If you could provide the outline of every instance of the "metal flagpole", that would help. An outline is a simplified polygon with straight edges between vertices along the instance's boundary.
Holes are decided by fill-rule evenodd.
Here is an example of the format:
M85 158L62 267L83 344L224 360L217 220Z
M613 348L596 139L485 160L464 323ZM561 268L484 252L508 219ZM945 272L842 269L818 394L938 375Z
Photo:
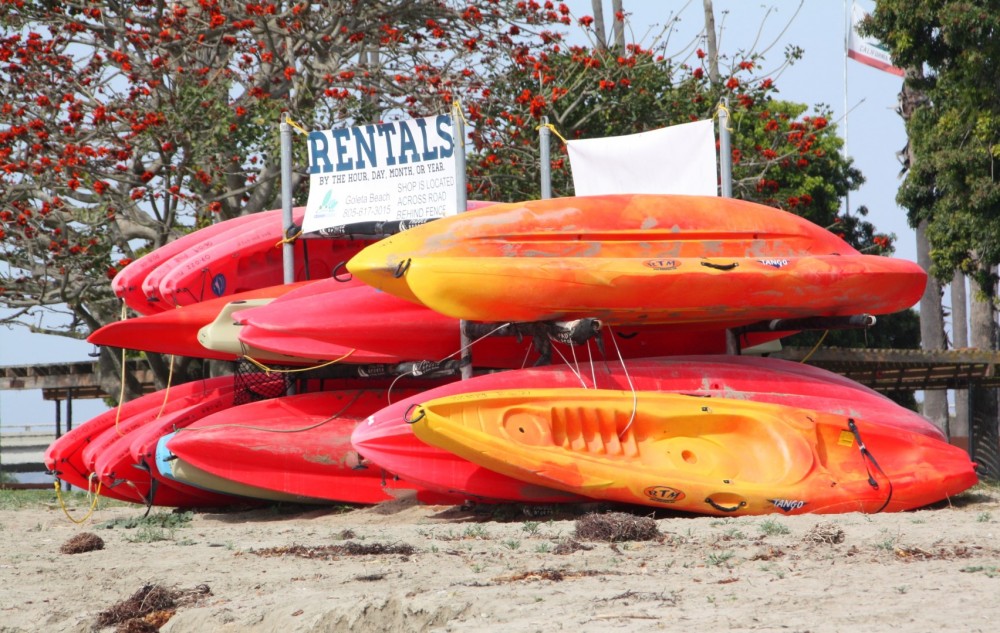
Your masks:
M456 99L453 103L452 114L455 143L456 199L458 213L464 212L467 207L466 172L465 140L464 123L460 102ZM460 359L461 379L465 380L471 378L473 374L471 348L471 339L465 332L465 320L460 320L459 324L460 332L460 343L461 355Z
M732 158L731 141L729 133L729 122L728 99L723 99L718 108L719 134L719 156L721 197L732 198ZM733 329L729 327L726 331L726 353L730 355L739 355L741 350L737 335Z
M280 126L281 176L281 185L283 236L287 240L293 224L292 197L292 128L285 118L281 119ZM283 282L289 284L294 282L294 246L292 242L286 241L282 245L283 265Z
M845 162L849 157L849 127L848 123L849 119L848 82L848 63L849 41L853 24L851 13L848 2L848 0L844 0L845 27L844 32L844 71L843 75L844 87L844 154ZM849 190L845 192L845 217L850 215L850 208L849 199L850 195Z
M548 199L552 197L551 186L550 133L548 117L544 115L541 119L541 125L539 129L540 159L541 195L541 199Z
M729 133L729 122L728 99L723 99L718 110L719 127L720 149L719 153L721 190L721 197L732 198L732 158L731 143Z

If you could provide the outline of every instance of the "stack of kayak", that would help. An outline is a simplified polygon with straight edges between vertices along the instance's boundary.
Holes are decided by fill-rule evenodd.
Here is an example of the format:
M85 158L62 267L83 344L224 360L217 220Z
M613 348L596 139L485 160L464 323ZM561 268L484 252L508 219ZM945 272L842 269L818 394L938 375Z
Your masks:
M61 480L119 499L169 506L213 506L251 502L376 503L408 494L428 503L498 502L567 503L601 500L716 515L901 511L940 501L977 483L974 464L927 420L857 383L814 367L766 358L726 354L735 336L744 347L769 342L810 321L894 312L913 306L922 293L927 276L911 262L861 254L828 231L781 210L731 199L658 195L614 195L487 205L386 236L295 240L296 283L282 285L281 224L277 211L231 220L189 234L131 263L112 282L117 295L140 316L110 324L90 336L95 344L218 360L252 359L256 370L190 383L150 394L97 417L57 440L46 453L46 464ZM300 376L291 395L279 364ZM247 383L267 398L246 397ZM464 362L475 375L460 380Z

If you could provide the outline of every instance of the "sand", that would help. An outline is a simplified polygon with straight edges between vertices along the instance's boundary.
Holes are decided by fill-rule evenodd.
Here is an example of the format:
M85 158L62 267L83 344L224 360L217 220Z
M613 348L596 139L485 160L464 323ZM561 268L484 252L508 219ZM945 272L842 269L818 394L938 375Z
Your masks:
M1000 614L1000 488L980 486L945 505L913 512L877 515L848 514L723 518L677 516L655 519L658 538L614 543L576 539L577 523L598 507L559 509L553 514L530 517L517 506L462 508L418 505L405 499L370 508L265 509L172 516L158 509L144 522L142 509L121 505L98 509L92 518L78 525L69 520L57 503L33 501L20 508L0 508L0 632L93 630L99 614L151 583L190 594L160 629L166 633L192 632L545 631L890 631L996 631ZM60 546L81 533L97 534L105 548L78 554L62 554ZM85 515L85 500L76 499L69 508L76 518Z

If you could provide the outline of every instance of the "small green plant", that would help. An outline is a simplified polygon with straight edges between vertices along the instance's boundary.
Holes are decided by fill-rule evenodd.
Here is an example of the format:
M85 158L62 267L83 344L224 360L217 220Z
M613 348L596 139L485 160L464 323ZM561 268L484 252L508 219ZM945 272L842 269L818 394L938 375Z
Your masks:
M981 572L990 578L1000 577L1000 569L996 566L987 566L980 565L976 566L970 566L959 569L962 573L977 573Z
M767 536L773 536L786 535L790 533L790 529L785 525L774 519L768 518L761 522L758 528L761 533Z
M511 550L517 550L520 548L521 542L515 539L509 539L502 542L503 546Z
M470 525L463 531L463 537L469 539L488 539L488 532L482 525Z
M716 566L727 565L730 560L734 557L734 552L730 550L724 550L720 552L713 552L709 554L706 560L709 565Z
M538 544L535 548L535 552L538 553L545 554L550 552L552 548L550 543L545 542Z
M540 528L540 524L536 521L526 521L522 526L522 530L532 536L538 535Z
M177 513L155 513L139 517L121 518L103 522L94 526L98 528L109 529L121 528L124 529L133 529L145 527L158 527L168 529L175 529L186 525L192 521L193 513L189 512Z
M894 551L899 540L899 537L890 534L884 529L882 530L883 540L876 542L875 547L878 549L890 552Z
M976 520L977 522L984 523L990 522L992 517L991 513L988 511L983 511L977 515Z
M724 538L728 540L741 540L746 539L746 535L740 530L736 527L731 527L726 530L724 534Z
M126 535L125 540L131 543L148 543L162 541L173 540L175 530L171 529L170 530L151 524L139 526L134 534Z
M898 586L894 587L894 590L899 594L906 594L908 591L908 586L906 585L900 585L902 586Z

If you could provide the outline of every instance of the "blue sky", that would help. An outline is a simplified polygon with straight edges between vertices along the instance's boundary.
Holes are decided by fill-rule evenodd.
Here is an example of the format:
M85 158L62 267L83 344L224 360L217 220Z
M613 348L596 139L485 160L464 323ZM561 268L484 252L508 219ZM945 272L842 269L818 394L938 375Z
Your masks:
M715 0L716 27L721 30L720 50L727 55L761 42L756 51L771 43L764 69L779 65L785 45L794 44L804 49L804 58L775 78L781 98L811 105L823 103L831 106L842 137L847 130L848 152L868 181L849 198L852 211L863 204L870 209L869 219L883 232L896 234L896 257L915 260L915 240L902 211L895 203L900 165L895 154L905 145L905 128L895 109L901 78L851 61L845 63L845 2L809 0L800 5L796 1L778 0L769 4L739 0ZM684 2L669 0L624 0L633 35L646 45L672 16L677 16L669 50L678 53L687 50L703 27L702 2L695 0ZM89 360L90 344L58 337L30 335L23 329L12 330L0 328L0 365ZM5 426L53 421L55 404L42 401L40 391L26 392L0 392L0 424ZM104 409L97 401L75 401L74 420L79 424ZM591 0L571 0L567 2L576 17L591 14ZM610 20L612 14L609 0L605 0L605 16ZM873 2L861 2L869 10Z

